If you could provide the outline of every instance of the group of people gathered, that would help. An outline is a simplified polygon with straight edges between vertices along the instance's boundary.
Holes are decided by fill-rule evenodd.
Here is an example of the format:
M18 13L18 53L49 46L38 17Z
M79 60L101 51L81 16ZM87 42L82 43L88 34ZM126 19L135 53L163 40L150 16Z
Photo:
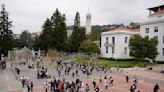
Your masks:
M50 80L45 81L44 86L45 92L83 92L82 89L83 85L81 80L80 79L76 79L75 83L74 81L70 82L65 81L64 77L62 80L61 80L57 78L56 79Z
M33 86L33 81L31 80L27 77L24 77L24 76L20 78L22 84L22 88L23 88L27 87L27 91L29 92L33 92L33 88L34 84Z

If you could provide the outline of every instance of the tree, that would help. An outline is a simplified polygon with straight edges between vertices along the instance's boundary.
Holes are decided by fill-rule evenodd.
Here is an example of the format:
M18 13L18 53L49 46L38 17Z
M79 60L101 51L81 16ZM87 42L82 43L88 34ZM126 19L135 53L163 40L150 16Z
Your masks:
M29 34L28 30L25 30L21 33L20 38L21 39L18 39L17 47L19 48L23 48L25 46L29 48L32 48L33 42L33 40L30 33Z
M147 44L147 50L148 48L147 52L148 50L147 54L147 57L153 60L155 59L158 54L157 48L158 42L156 38L155 37L150 39L147 41L148 46ZM148 38L148 37L147 36L147 38Z
M51 47L54 48L59 51L63 50L65 48L65 44L67 39L67 32L65 20L65 15L64 14L62 15L57 8L54 14L53 14L51 18L52 28L52 37L53 39L52 40Z
M2 8L2 9L0 13L0 55L3 54L5 55L3 56L7 56L9 50L11 50L14 46L14 40L12 34L13 34L11 29L12 25L12 22L9 20L8 13L5 8L5 6L3 3Z
M142 59L149 58L153 60L155 59L157 54L158 54L157 52L157 48L156 48L158 43L156 39L154 38L149 39L148 37L144 37L144 38L139 35L135 35L131 37L129 42L130 52L130 56L131 56L137 59Z
M65 46L67 38L67 32L65 20L66 20L65 17L65 15L60 13L58 9L56 9L56 10L53 14L50 19L46 19L42 28L42 32L40 36L41 37L38 37L35 41L34 47L36 48L40 48L46 51L47 53L48 49L54 49L58 51L63 51L65 50Z
M86 40L82 42L79 49L83 52L90 54L95 53L100 53L100 50L96 44L91 40Z
M140 28L140 25L141 24L132 22L126 27L131 28Z
M77 11L74 21L73 32L68 42L69 50L71 52L77 52L79 48L81 43L85 38L85 28L80 27L80 15Z
M43 50L45 50L46 54L48 50L49 47L50 49L50 46L52 39L51 35L52 31L51 27L52 27L50 20L50 19L47 18L42 27L42 32L40 36L35 39L34 45L33 45L35 49L39 49L39 48Z

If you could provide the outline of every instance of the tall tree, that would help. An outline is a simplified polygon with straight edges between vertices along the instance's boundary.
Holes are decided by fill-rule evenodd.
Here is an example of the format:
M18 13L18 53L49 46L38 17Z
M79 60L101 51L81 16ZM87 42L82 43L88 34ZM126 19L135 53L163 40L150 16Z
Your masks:
M68 43L69 49L69 51L73 52L77 52L79 48L81 43L85 38L85 28L80 27L80 15L77 11L74 21L73 32L70 38Z
M2 9L0 13L0 55L3 54L6 56L7 56L8 52L8 50L11 50L14 46L14 42L12 34L13 34L11 29L12 25L11 23L13 23L9 20L8 13L5 8L5 6L3 3L2 8Z
M28 30L25 30L21 33L20 38L18 41L18 44L17 45L19 48L23 48L25 46L29 48L32 48L33 42L33 40L30 33L29 34Z
M40 36L35 39L34 44L35 45L33 45L35 49L39 49L39 48L43 50L45 50L46 54L48 50L49 47L50 49L50 44L52 40L51 36L52 30L51 26L52 28L52 26L50 21L51 20L47 18L42 27L42 32Z
M64 50L65 46L65 44L67 37L67 32L65 20L65 15L64 14L62 15L57 8L55 12L51 17L52 31L51 35L53 35L50 37L54 38L52 40L51 47L59 51L60 51Z
M149 58L153 60L155 59L157 54L158 54L157 52L157 48L156 48L158 43L156 39L154 38L149 39L148 37L144 37L144 38L139 35L135 35L131 37L129 42L130 52L130 56L131 56L138 59L142 59Z
M40 36L40 37L37 38L35 42L35 47L38 47L47 51L50 47L50 49L55 49L59 51L64 51L67 38L67 32L65 20L66 20L65 17L65 15L60 13L58 9L56 9L56 10L51 17L51 18L46 20L42 28L42 32Z

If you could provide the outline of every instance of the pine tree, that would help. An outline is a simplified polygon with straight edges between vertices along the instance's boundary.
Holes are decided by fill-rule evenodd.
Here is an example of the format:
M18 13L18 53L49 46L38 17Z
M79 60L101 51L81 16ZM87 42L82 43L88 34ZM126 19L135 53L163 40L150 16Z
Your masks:
M7 56L8 52L8 50L11 50L13 48L14 44L14 42L12 34L13 34L11 30L12 24L10 23L13 23L9 20L8 15L8 13L5 8L5 6L3 3L2 8L2 9L0 13L0 55L3 54L6 56Z
M54 49L59 51L63 51L65 50L65 46L67 38L67 32L65 20L65 16L64 14L62 15L57 8L56 11L54 13L51 17L51 18L46 20L42 28L42 32L40 36L40 37L37 38L35 42L34 47L35 47L39 48L38 47L45 50L47 53L48 49Z
M57 8L54 14L53 14L51 18L52 28L52 36L50 37L54 38L52 40L51 47L59 51L63 51L64 50L67 37L67 32L65 20L65 15L62 15Z
M34 46L35 49L39 49L39 48L43 50L45 50L46 54L48 50L49 47L50 49L50 44L52 37L51 39L52 28L51 30L52 25L51 24L50 19L47 18L42 27L42 32L40 36L35 39Z
M77 52L79 49L81 43L85 38L85 28L80 27L80 15L77 11L74 21L73 32L70 38L68 44L70 53L71 52Z

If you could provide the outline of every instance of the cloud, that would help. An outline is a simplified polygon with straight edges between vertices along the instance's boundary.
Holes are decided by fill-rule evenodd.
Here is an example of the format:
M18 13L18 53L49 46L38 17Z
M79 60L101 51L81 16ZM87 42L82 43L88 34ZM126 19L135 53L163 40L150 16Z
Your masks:
M88 12L88 8L90 8L90 11L92 15L92 24L100 24L98 25L117 23L123 23L127 24L131 22L141 22L145 20L148 15L148 11L146 9L153 6L160 5L164 4L164 0L3 0L3 2L0 2L0 4L5 3L7 11L8 11L10 15L9 16L10 18L13 22L14 27L13 28L14 33L20 33L24 30L27 29L31 32L41 31L41 27L43 24L46 18L51 16L57 7L62 13L66 14L66 21L67 25L73 25L73 22L76 11L80 12L81 18L81 25L85 26L85 21L86 13Z

